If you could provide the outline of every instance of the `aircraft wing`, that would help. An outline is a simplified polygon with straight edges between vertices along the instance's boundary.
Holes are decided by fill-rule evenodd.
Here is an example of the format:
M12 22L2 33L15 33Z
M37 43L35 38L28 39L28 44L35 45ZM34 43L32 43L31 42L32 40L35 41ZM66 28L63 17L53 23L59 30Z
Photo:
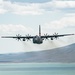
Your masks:
M25 36L18 35L14 36L2 36L2 38L12 38L20 40L23 39L30 39L34 37L35 36Z
M48 35L42 36L40 37L44 39L44 38L48 39L46 38L53 38L51 39L55 38L62 37L66 36L75 35L75 34L66 34L60 35L57 34L53 35Z
M29 39L34 37L32 36L17 36L19 37L15 36L2 36L2 38L24 38L28 39L29 37Z

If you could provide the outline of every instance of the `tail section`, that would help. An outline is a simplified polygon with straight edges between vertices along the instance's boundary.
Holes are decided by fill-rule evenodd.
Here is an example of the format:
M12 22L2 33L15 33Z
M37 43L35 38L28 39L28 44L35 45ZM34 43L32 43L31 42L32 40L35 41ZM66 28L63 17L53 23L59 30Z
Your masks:
M39 36L41 36L41 26L39 24Z

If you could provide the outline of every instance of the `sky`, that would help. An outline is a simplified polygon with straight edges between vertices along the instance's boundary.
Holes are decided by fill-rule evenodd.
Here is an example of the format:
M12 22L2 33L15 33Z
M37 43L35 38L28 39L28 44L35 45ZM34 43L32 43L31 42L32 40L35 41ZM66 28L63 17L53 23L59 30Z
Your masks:
M69 34L74 33L75 35L75 0L0 0L0 37L3 36L16 36L17 34L24 35L25 35L25 36L29 34L32 35L38 35L38 26L41 25L42 31L42 35L46 34L47 33L48 35L52 35L56 32L60 34L66 34L71 33ZM15 39L6 39L0 38L0 53L9 53L22 52L35 51L51 49L60 47L65 46L70 44L75 43L75 38L74 38L75 36L70 36L68 37L64 37L57 39L59 40L55 40L51 41L49 40L43 41L45 42L41 45L37 45L32 43L32 39L31 41L27 41L23 42L24 41L18 41Z

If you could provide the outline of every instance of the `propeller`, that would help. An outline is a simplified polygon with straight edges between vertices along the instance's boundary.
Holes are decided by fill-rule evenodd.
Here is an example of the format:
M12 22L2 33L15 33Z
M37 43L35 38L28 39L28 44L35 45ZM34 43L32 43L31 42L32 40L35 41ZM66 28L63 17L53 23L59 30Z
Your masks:
M48 37L45 36L49 36L47 33L43 35L46 37L45 40L49 40Z
M30 36L32 35L27 34L26 37L27 37L27 41L30 40Z
M59 34L55 32L53 35L57 35Z
M22 39L20 38L21 36L22 35L18 34L15 36L17 37L16 40L18 40L18 41Z
M57 37L58 33L54 33L53 36L54 34L56 41L58 39L58 35Z
M47 33L43 35L45 36L49 35L47 34Z

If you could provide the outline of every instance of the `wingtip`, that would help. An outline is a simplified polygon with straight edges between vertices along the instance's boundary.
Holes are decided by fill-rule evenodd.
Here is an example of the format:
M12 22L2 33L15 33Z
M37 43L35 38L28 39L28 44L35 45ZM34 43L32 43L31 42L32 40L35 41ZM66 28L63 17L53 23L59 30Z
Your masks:
M74 35L75 35L75 34L71 34Z
M1 38L8 38L5 36L1 36Z
M6 38L2 36L1 36L1 38Z

